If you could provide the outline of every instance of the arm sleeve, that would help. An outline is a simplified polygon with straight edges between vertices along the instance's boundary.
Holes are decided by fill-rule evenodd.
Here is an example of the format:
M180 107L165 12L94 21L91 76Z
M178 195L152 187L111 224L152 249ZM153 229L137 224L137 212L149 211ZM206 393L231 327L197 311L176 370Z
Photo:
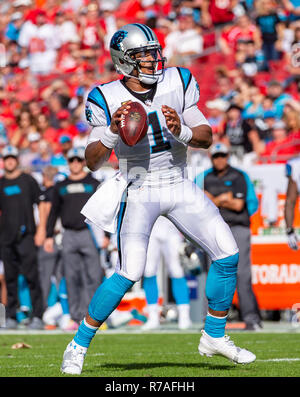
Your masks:
M189 70L185 68L179 67L177 69L181 80L183 92L184 101L183 102L183 111L197 104L199 100L200 96L200 91L199 86L196 80Z
M184 124L191 128L201 125L206 125L210 126L209 122L207 120L203 114L196 105L193 105L193 106L183 111L183 118Z
M100 139L102 134L104 134L105 130L110 124L111 117L109 109L105 98L101 90L96 86L88 95L85 107L85 115L88 123L93 127L90 133L88 138L87 145Z
M247 173L243 172L243 173L245 180L247 189L246 198L246 203L249 216L252 216L258 209L259 205L259 201L256 194L253 183Z
M92 127L99 126L101 126L105 127L108 125L104 110L98 106L91 102L87 100L86 102L85 109L85 113L87 121Z
M247 184L245 178L241 172L235 180L234 179L233 185L231 190L232 190L233 196L234 198L243 199L246 203L247 189Z
M59 192L56 186L55 186L53 191L52 202L50 213L48 218L47 223L46 229L47 237L53 237L54 233L54 230L57 219L59 217L60 213L61 202Z
M86 118L88 122L91 126L105 126L110 125L111 119L110 109L109 108L105 97L100 88L101 87L94 87L88 95L86 103L85 112Z

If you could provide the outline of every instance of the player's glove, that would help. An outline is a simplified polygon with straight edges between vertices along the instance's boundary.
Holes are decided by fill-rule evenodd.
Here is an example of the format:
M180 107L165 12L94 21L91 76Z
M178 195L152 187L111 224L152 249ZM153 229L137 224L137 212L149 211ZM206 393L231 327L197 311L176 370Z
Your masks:
M293 250L298 250L298 239L293 228L287 228L286 232L287 236L288 242L289 247Z

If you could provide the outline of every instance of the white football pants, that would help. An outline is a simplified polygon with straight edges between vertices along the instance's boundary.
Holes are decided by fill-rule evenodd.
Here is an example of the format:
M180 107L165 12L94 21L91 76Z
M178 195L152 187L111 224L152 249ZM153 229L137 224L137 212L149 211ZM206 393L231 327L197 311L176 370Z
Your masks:
M132 281L138 281L144 273L146 262L148 244L152 228L155 222L160 215L166 216L187 239L207 252L212 261L220 259L236 254L238 249L229 227L222 218L218 209L199 187L186 178L178 184L155 187L130 185L127 191L127 200L121 204L118 220L118 229L117 234L119 258L116 268L116 272Z
M146 265L144 275L146 277L152 277L156 275L162 258L164 259L164 263L167 267L169 276L172 278L180 278L184 277L184 272L180 262L179 249L183 239L179 231L167 218L160 216L154 224L150 237L148 247Z

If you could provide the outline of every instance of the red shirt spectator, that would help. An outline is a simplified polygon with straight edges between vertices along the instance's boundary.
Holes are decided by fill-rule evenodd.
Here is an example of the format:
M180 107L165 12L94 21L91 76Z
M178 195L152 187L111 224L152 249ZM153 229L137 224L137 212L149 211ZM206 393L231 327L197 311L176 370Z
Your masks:
M103 48L103 40L105 33L105 26L102 19L100 19L99 12L99 7L94 3L88 4L86 15L82 15L79 21L79 35L81 38L82 49L96 48Z
M202 0L201 11L202 11L201 20L203 26L210 27L214 25L223 24L231 22L234 18L234 14L232 10L236 4L236 0Z
M156 3L149 7L155 11L157 16L160 17L165 17L169 15L172 10L172 1L168 0L157 0L154 2Z
M235 2L231 0L210 0L209 3L209 8L208 8L211 16L212 22L214 25L218 24L222 24L230 22L234 19L234 13L232 12L232 8Z
M57 119L59 123L59 127L56 134L55 143L59 142L59 138L63 135L67 135L71 137L72 138L77 135L78 132L76 128L72 123L71 125L71 116L68 110L64 109L57 113Z
M58 133L56 129L50 126L49 121L46 115L42 113L40 114L39 114L36 120L37 130L40 134L43 140L45 140L50 143L50 144L52 148L53 152L57 153L59 150L58 139L57 134L58 136Z
M261 154L263 164L264 163L284 163L291 157L297 153L297 150L287 133L285 123L281 121L277 121L274 125L272 134L273 136L273 140L265 145L264 151Z
M223 31L222 36L221 34L220 44L223 52L228 53L233 51L235 52L237 48L237 43L240 39L240 41L254 41L257 47L260 45L260 36L259 31L255 24L252 23L250 19L247 15L242 15L244 16L239 17L235 25Z
M116 13L116 18L120 19L124 19L129 22L127 23L136 22L137 19L141 18L144 10L141 4L141 0L125 0L120 3L120 5L118 10Z
M285 163L289 158L297 153L297 151L294 145L292 145L290 138L286 138L280 142L277 142L273 141L266 144L266 146L265 150L261 155L262 157L267 159L267 161L265 162L263 158L262 161L264 163Z

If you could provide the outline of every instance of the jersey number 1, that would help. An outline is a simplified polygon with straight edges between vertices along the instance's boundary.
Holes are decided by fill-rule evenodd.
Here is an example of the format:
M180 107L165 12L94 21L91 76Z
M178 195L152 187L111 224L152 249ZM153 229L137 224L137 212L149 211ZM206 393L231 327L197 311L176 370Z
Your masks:
M169 141L164 138L162 129L159 120L156 110L155 112L149 113L148 116L148 122L152 129L153 135L154 140L155 144L151 146L151 153L155 153L167 150L171 148L171 145Z

